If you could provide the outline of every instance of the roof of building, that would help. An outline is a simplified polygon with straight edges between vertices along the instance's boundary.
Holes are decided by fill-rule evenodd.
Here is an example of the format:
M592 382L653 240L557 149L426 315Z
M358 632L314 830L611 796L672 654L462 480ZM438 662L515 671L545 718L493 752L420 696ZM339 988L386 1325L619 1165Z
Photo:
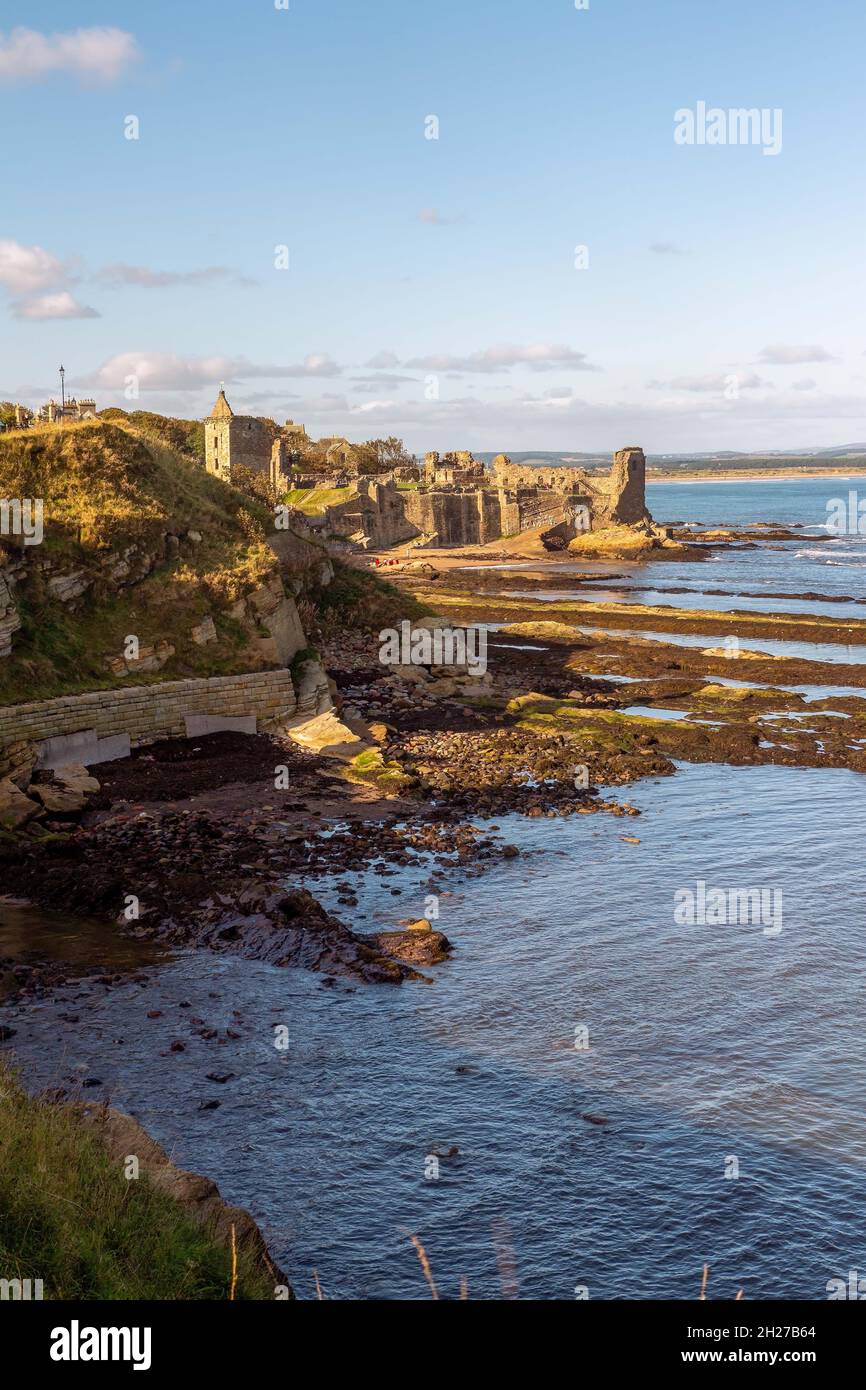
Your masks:
M227 400L223 388L221 388L216 401L209 418L214 419L226 419L233 418L234 413Z

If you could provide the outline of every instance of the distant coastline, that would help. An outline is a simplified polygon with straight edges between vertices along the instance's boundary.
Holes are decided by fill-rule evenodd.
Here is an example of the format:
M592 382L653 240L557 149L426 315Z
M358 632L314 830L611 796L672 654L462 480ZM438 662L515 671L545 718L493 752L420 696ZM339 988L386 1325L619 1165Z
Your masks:
M832 478L853 478L866 477L866 463L859 466L843 468L798 468L731 470L720 470L708 469L684 472L662 471L656 472L647 468L646 483L747 482L799 479Z

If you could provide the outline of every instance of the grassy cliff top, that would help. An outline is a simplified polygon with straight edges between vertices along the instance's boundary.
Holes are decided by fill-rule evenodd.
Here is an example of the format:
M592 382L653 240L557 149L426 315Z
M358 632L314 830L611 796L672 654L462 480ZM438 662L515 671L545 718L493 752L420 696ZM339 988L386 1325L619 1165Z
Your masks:
M267 665L228 611L236 601L278 575L280 565L264 538L273 521L264 505L206 473L204 466L140 429L130 417L122 422L99 420L0 434L0 498L43 500L45 536L41 544L24 546L11 538L0 538L0 570L9 565L15 573L14 598L22 626L12 637L12 656L0 659L0 704L110 686L130 679L110 675L105 659L120 654L127 634L136 634L143 646L160 642L172 643L177 652L155 678L227 674ZM191 629L208 613L217 622L218 640L203 647L191 641ZM64 604L56 588L69 574L80 577L81 596Z
M204 467L136 426L130 418L122 424L98 419L0 434L0 497L44 499L46 538L57 545L70 538L94 547L109 546L119 539L128 545L151 535L205 528L223 536L238 532L240 512L266 517L261 505L205 472Z

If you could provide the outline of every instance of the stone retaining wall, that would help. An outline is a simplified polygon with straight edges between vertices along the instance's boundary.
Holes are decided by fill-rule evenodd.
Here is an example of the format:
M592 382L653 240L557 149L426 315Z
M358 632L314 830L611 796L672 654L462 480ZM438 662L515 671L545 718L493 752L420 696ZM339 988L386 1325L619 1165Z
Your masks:
M290 673L286 668L256 673L149 684L95 692L0 708L0 747L22 741L36 742L87 729L95 730L97 737L128 733L133 745L164 737L184 736L186 715L242 716L255 714L260 729L297 714L297 702Z

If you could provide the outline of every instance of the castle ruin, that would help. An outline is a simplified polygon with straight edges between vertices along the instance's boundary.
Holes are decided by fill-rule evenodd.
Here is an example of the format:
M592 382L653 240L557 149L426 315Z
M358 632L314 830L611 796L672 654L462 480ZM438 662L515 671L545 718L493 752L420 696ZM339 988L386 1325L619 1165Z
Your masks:
M636 445L615 452L609 474L594 473L576 465L538 466L512 463L506 454L496 455L489 469L469 451L425 454L423 468L401 468L377 475L361 475L359 447L332 435L319 440L314 446L322 455L323 470L301 475L296 470L311 442L303 426L289 420L282 429L266 420L234 413L221 387L212 411L205 421L205 458L207 471L229 482L237 481L241 469L266 477L281 495L300 485L348 489L351 495L308 517L309 523L363 547L383 547L409 542L437 547L480 545L535 529L554 543L564 543L581 531L637 523L649 519L645 501L645 457ZM293 463L296 467L294 478L288 475Z
M331 486L341 486L358 477L361 451L347 440L337 437L327 437L316 441L316 447L322 451L325 474L307 473L291 477L289 469L298 467L313 444L303 424L289 420L281 427L258 417L235 414L226 397L224 388L220 387L216 402L205 422L205 459L207 471L230 483L241 468L266 477L279 493L297 486L315 486L327 476Z
M650 519L645 500L645 459L642 448L631 446L615 452L610 472L605 475L570 466L543 467L515 464L505 455L496 456L489 471L468 452L426 455L420 485L399 489L394 475L358 479L353 497L325 508L323 523L328 530L366 546L382 547L411 541L434 547L482 545L529 530L540 530L543 539L559 537L562 543L585 530L633 524Z

